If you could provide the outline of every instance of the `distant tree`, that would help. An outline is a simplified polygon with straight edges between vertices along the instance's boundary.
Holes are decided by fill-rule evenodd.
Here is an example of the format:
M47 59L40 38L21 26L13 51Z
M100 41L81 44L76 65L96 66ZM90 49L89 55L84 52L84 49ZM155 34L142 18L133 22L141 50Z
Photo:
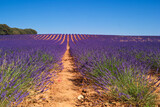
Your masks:
M7 35L12 34L12 32L9 26L5 24L0 24L0 34L3 35Z
M14 28L18 31L19 31L19 34L27 34L23 29ZM27 33L29 34L31 33Z
M12 34L15 35L20 34L19 30L17 29L19 28L11 28L12 30Z
M24 29L24 31L28 34L37 34L37 31L36 31L32 29Z
M33 34L37 34L37 31L33 29L31 29L32 33Z
M23 34L37 34L37 31L33 29L23 29L15 28L11 28L7 25L5 24L0 24L0 35L10 35Z

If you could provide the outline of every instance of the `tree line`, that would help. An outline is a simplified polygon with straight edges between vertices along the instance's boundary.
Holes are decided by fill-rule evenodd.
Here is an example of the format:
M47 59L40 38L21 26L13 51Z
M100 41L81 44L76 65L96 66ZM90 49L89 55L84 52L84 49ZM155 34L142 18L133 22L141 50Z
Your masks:
M5 24L0 24L0 35L11 35L24 34L37 34L37 31L33 29L22 29L16 28L12 28Z

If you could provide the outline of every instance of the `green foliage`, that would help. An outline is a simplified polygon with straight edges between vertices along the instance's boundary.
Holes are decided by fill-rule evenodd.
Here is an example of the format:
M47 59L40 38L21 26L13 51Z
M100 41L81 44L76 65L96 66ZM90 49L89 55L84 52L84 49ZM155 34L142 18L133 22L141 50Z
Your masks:
M119 69L119 66L122 66L123 61L121 60L119 60L114 57L107 59L105 56L103 60L99 60L95 58L96 62L92 64L92 68L86 66L86 67L84 70L84 74L94 83L99 84L104 90L107 89L105 94L107 94L116 99L123 102L130 104L134 106L145 107L151 107L155 105L155 101L157 96L153 92L155 91L156 87L154 84L154 79L149 78L144 72L140 70L135 67L129 66L124 66L124 68L123 69ZM85 57L83 56L83 58L80 58L84 60ZM87 72L90 71L92 72ZM109 89L109 93L108 91Z
M16 28L11 28L12 30L13 35L15 35L20 34L19 30Z
M10 28L12 29L12 33L15 34L28 34L22 29L14 28ZM29 32L29 34L30 34L30 33Z
M10 28L8 25L4 24L0 24L0 35L11 35L24 34L37 34L37 31L36 31L32 29L24 29L14 28Z
M147 106L151 107L155 105L156 94L152 93L152 91L154 91L156 87L153 86L149 81L147 77L148 76L143 75L139 75L138 72L142 72L140 71L136 71L134 68L130 68L130 71L129 69L125 69L127 70L122 72L124 73L118 75L118 78L114 80L112 85L114 85L114 87L111 87L110 90L110 95L115 98L127 103L131 104L135 106L137 105L141 107ZM135 72L137 73L133 73L134 72Z
M37 34L37 31L36 31L32 29L24 29L24 31L28 34Z
M15 96L20 92L21 92L20 96L18 98L22 95L31 91L29 90L35 91L37 92L33 94L40 93L41 91L41 90L45 85L45 84L50 83L41 79L45 79L41 77L43 77L45 74L47 79L47 77L50 77L46 75L47 74L43 72L46 70L47 72L49 69L49 67L46 67L42 72L40 68L43 66L39 66L39 63L45 63L49 60L53 60L53 57L49 55L44 53L40 53L39 55L39 59L38 57L36 61L34 58L35 58L34 55L29 57L29 62L26 62L25 64L25 60L19 59L19 61L15 62L14 60L12 63L8 64L6 60L7 59L4 59L2 64L0 67L0 74L2 74L3 79L2 77L0 84L0 93L7 92L5 96L6 96L4 100L0 99L0 107L9 107L10 103L12 102L16 102ZM32 78L32 76L36 70L37 71L39 72L36 72L39 77L33 76ZM40 86L40 81L44 81L44 86ZM13 81L14 85L12 86L11 87L12 82L10 81L15 80ZM16 91L17 89L17 93L12 93ZM6 55L7 54L3 55L6 56ZM32 95L31 92L30 95ZM4 85L7 84L6 86ZM7 88L4 88L5 87Z
M5 35L13 33L12 32L9 26L5 24L0 24L0 35Z

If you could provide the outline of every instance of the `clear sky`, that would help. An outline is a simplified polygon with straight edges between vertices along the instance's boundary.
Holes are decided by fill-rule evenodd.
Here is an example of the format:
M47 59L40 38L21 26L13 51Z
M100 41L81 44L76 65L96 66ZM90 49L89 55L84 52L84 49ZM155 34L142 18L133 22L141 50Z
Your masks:
M119 35L160 35L160 0L0 0L0 24L6 24L11 27L26 28L32 28L38 31L39 34L52 33L71 33L92 34L96 34Z

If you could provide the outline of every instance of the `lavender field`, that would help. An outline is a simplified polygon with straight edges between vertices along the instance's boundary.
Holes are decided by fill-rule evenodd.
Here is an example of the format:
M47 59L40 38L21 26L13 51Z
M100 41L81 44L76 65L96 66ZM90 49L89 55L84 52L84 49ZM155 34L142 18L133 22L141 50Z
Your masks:
M0 36L0 96L0 107L5 107L11 105L11 103L14 103L19 104L22 100L25 97L29 95L29 91L31 90L35 90L38 92L42 92L46 90L46 89L45 85L53 83L53 81L50 81L50 78L57 74L56 73L55 71L49 72L51 68L52 69L62 69L61 62L61 58L63 55L65 51L65 43L62 45L57 44L53 41L47 40L49 41L35 40L29 35L9 35L7 36Z
M143 106L150 107L155 105L160 101L159 96L160 90L159 85L160 87L160 37L145 37L141 36L137 37L117 36L109 36L99 35L94 38L89 39L78 42L77 44L71 43L71 53L75 60L76 65L78 70L87 80L91 81L91 83L97 92L101 95L107 95L113 98L117 101L124 102L131 106L145 107ZM100 87L104 92L98 92Z
M37 93L42 93L47 90L46 85L51 84L55 82L50 80L56 75L56 71L63 69L61 60L66 50L67 43L70 47L70 51L71 55L74 59L76 69L85 79L91 83L97 93L102 96L106 95L113 98L114 100L131 106L144 107L151 107L159 104L160 100L160 37L158 36L128 36L96 35L74 34L45 34L40 35L0 35L0 107L5 107L13 105L17 105L21 103L25 97L30 95L30 90L36 90Z

